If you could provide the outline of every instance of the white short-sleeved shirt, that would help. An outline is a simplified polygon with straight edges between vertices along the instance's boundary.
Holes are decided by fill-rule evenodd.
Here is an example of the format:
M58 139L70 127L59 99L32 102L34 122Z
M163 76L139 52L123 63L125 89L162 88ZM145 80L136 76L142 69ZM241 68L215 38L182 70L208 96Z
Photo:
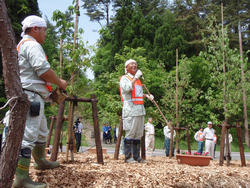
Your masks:
M77 131L74 132L76 133L82 133L83 126L81 122L80 124L79 122Z
M168 128L168 126L165 126L163 130L164 135L166 139L171 139L171 129ZM174 130L173 139L176 135L176 131Z
M203 138L208 139L214 139L214 130L212 127L211 129L207 127L207 128L204 129L203 134L202 133Z

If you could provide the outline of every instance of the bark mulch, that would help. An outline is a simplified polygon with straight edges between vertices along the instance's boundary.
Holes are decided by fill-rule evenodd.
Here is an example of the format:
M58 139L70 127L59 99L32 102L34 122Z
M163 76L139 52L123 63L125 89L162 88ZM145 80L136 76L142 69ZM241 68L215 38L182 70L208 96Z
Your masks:
M94 187L200 187L204 188L209 187L223 187L227 188L244 187L250 187L250 162L246 161L248 167L241 167L241 161L231 161L231 164L228 168L225 163L221 168L218 160L211 161L209 166L202 167L177 164L176 158L171 159L159 156L155 157L147 157L147 163L138 163L130 164L124 163L124 156L119 154L119 160L114 160L114 154L103 154L104 165L97 163L96 155L85 153L74 154L74 161L65 161L66 157L65 153L58 153L58 161L61 163L60 167L49 170L34 170L33 165L31 163L30 172L30 177L37 182L45 182L48 188L67 187L71 188Z

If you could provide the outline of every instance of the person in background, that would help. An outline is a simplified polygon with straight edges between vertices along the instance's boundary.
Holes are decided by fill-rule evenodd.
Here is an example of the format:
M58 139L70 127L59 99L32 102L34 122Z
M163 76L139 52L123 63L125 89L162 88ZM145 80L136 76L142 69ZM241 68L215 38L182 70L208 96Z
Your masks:
M13 187L28 187L37 188L46 187L46 184L32 181L29 175L29 169L31 158L31 151L34 161L34 168L40 170L55 168L61 164L58 161L52 162L45 160L45 147L48 134L47 121L44 113L45 109L45 102L49 100L49 97L52 90L51 87L51 82L64 90L67 88L67 83L65 80L58 78L54 71L51 69L45 53L42 46L45 40L47 26L45 20L40 17L33 15L29 15L22 22L22 39L17 46L18 60L21 84L24 91L27 95L31 103L30 109L28 113L20 151L18 164L17 164L15 180L14 179Z
M116 143L117 138L116 134L117 126L116 124L114 128L113 127L114 137L114 143Z
M202 136L204 140L205 138L205 150L206 154L208 151L208 155L212 157L211 160L213 160L214 154L214 129L212 127L213 125L211 121L210 120L207 124L208 127L204 129Z
M231 159L231 144L233 140L233 138L231 134L229 133L230 131L228 128L228 135L229 149L228 147L229 152L229 156L228 156L227 149L226 140L226 136L225 139L224 154L224 160L226 160L227 155L229 158L230 161Z
M146 130L145 139L145 148L149 155L152 156L153 150L154 152L155 136L155 131L153 123L152 125L153 119L154 118L150 117L149 116L148 121L145 125L145 132Z
M140 158L140 154L141 138L143 136L144 128L145 110L143 100L144 96L145 97L152 101L154 99L153 95L147 95L143 94L143 87L141 81L138 79L142 76L142 72L138 69L136 60L130 59L125 62L125 75L121 76L120 81L120 93L121 99L123 103L122 113L123 123L123 128L125 131L124 148L125 158L125 162L130 163L140 162L141 163L146 162Z
M215 153L216 149L217 137L215 129L214 132L214 159L215 157Z
M198 130L194 136L195 139L198 143L198 149L197 153L200 153L201 156L203 152L203 135L202 137L203 131L202 133L203 129L204 128L200 127L199 132Z
M171 136L171 129L169 129L168 125L166 125L163 130L163 131L165 138L165 142L164 142L166 157L170 156L169 155L170 144ZM174 142L173 141L172 156L174 156L174 150L175 150L174 146ZM176 132L174 129L173 138L173 140L176 135ZM173 121L169 120L169 123L172 124L172 122Z
M108 133L107 134L107 139L111 145L112 142L112 135L111 134L112 128L109 122L107 124Z
M82 122L81 124L82 118L80 117L79 116L75 122L74 127L75 138L76 142L76 147L78 153L79 151L79 149L81 145L81 138L83 127Z
M107 123L104 123L103 130L103 143L107 144L107 140L108 128L106 124Z

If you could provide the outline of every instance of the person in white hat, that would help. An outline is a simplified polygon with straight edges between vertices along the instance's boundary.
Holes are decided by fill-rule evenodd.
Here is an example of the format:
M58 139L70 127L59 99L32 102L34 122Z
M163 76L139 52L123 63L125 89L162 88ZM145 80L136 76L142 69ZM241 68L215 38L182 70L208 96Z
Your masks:
M210 120L207 124L208 127L204 129L202 136L203 139L205 139L205 150L206 154L208 151L208 155L212 157L211 159L213 159L214 155L214 129L212 128L212 124L213 125L211 121Z
M65 80L59 79L53 70L51 69L45 53L41 45L44 43L46 35L46 22L40 17L32 15L25 18L22 22L23 27L22 28L23 31L21 35L23 37L17 47L18 57L18 61L20 69L20 78L23 90L27 94L29 99L31 102L31 106L28 113L21 147L19 159L16 171L16 177L12 187L30 187L37 188L46 187L46 184L42 183L33 182L29 176L29 168L31 157L31 151L34 159L34 168L40 170L54 168L59 166L59 162L50 162L45 159L45 146L48 133L46 118L44 114L44 101L48 98L51 91L51 85L48 83L52 83L65 90L67 86L67 82Z
M147 95L143 94L143 88L141 83L139 79L142 75L141 71L137 69L137 63L134 59L130 59L125 62L125 74L120 79L120 93L121 99L123 103L122 115L123 121L123 128L125 131L124 148L125 158L125 162L131 163L140 162L146 162L141 159L140 154L140 140L143 135L144 127L145 109L144 107L143 98L146 97L152 101L154 99L153 95Z

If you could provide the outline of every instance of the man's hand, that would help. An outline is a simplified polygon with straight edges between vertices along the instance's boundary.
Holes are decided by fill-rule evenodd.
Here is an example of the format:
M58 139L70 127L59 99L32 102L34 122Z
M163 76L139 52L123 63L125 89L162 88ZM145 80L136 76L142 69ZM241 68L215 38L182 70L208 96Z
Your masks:
M146 97L150 100L153 101L154 100L154 96L152 94L148 95L147 93Z
M62 88L64 91L67 87L67 82L65 80L61 79L60 80L61 84L58 85L58 87Z
M64 80L58 78L54 71L50 68L49 70L44 73L39 77L43 78L46 82L48 82L52 83L56 85L64 90L67 88L67 82Z
M135 78L138 79L142 76L142 72L138 69L135 75Z

